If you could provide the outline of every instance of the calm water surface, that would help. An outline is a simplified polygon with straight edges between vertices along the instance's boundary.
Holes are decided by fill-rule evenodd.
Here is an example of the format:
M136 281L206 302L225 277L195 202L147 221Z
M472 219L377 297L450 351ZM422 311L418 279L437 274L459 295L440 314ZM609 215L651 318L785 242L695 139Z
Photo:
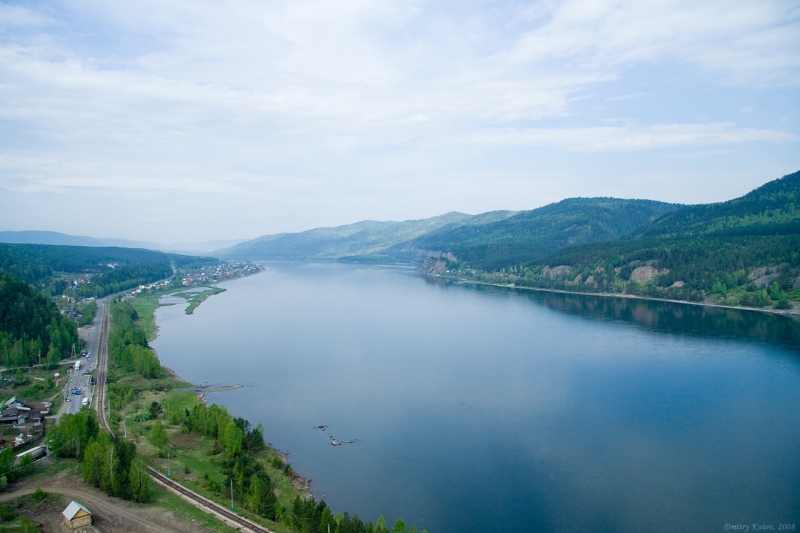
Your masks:
M244 388L211 396L236 415L264 425L266 441L287 452L296 471L313 479L312 488L336 511L348 511L368 521L383 513L391 525L398 517L434 533L549 531L724 531L725 524L800 522L800 327L791 320L754 313L639 301L494 289L425 280L412 269L325 264L269 264L269 272L223 284L228 291L210 298L188 317L179 305L158 309L159 338L153 343L164 363L184 378L200 384L241 383ZM331 447L328 434L356 443ZM329 434L313 428L327 423Z

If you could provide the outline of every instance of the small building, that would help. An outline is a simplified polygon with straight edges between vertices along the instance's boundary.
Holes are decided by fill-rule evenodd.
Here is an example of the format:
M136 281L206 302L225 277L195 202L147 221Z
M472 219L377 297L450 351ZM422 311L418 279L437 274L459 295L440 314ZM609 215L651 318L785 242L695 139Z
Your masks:
M22 426L28 424L40 425L44 419L45 413L49 412L50 402L31 402L30 406L15 396L5 402L5 407L0 413L0 425L7 424L18 426Z
M73 500L62 513L63 518L67 526L74 530L75 529L92 525L93 521L92 513L85 507L79 503Z

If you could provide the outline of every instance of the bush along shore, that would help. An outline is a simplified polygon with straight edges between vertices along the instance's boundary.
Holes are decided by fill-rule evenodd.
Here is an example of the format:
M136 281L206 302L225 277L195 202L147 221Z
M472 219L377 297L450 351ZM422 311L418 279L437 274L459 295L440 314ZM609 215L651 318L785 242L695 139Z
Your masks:
M325 502L314 500L308 481L294 472L285 455L264 442L264 428L232 415L224 406L207 405L197 393L181 389L191 386L161 366L155 353L149 348L142 321L152 319L152 312L143 320L131 302L114 302L110 310L113 322L109 343L108 399L110 410L109 420L116 438L98 428L95 413L87 408L76 415L66 415L52 433L51 443L60 455L77 457L81 462L84 479L110 494L139 502L151 500L154 487L145 469L148 464L167 474L173 479L206 497L225 505L233 504L239 514L262 523L276 532L363 533L417 533L416 525L409 528L399 519L390 530L383 516L366 523L357 516L333 511Z

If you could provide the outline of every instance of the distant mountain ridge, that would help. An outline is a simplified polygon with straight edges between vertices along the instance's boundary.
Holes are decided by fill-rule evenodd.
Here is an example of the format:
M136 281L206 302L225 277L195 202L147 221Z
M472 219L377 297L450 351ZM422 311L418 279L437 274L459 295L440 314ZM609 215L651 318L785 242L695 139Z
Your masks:
M17 244L33 244L96 247L110 247L133 248L179 253L185 253L191 255L201 255L222 248L231 246L245 241L245 239L227 240L216 240L193 243L176 243L169 245L146 241L138 241L115 238L98 238L86 236L75 236L58 232L48 231L0 231L0 243Z
M224 259L266 260L337 259L351 258L395 260L413 260L420 253L453 253L458 259L485 268L506 262L511 257L522 262L542 256L569 245L608 240L616 240L682 206L649 200L632 200L609 198L573 198L529 211L495 211L474 215L453 212L427 219L392 222L367 221L331 228L319 228L303 232L268 235L211 254Z
M504 219L480 225L464 225L452 228L443 228L394 247L394 251L413 248L449 252L462 261L483 269L493 269L532 260L572 245L602 241L618 240L651 223L666 213L680 209L681 205L648 200L632 200L612 198L571 198L529 211L523 211Z
M265 260L282 259L336 259L385 255L390 247L444 227L466 225L473 223L483 223L502 219L515 214L509 211L497 211L475 216L454 212L425 219L396 222L365 221L331 228L319 228L297 233L285 233L274 235L266 235L230 248L213 252L214 256L225 259Z

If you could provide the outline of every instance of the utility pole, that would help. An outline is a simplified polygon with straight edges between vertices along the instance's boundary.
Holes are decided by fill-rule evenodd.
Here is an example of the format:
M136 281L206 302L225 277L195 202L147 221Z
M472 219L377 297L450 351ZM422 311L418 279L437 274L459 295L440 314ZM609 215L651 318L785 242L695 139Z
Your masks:
M168 448L168 478L172 479L171 478L171 474L170 461L170 453Z
M110 448L110 475L112 487L113 487L113 449L114 451L113 444Z
M234 507L233 492L233 481L231 477L231 511L234 511Z
M39 366L41 366L41 350L39 350L38 355L39 362Z

